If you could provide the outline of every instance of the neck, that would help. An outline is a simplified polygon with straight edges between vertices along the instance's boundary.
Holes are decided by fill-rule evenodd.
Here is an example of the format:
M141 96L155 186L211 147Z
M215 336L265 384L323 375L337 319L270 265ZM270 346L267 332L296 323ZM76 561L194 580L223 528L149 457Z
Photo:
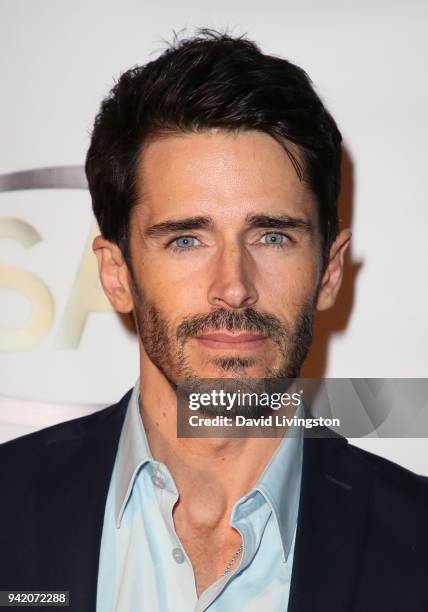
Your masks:
M141 415L153 457L167 466L177 485L180 495L180 505L185 505L197 523L202 519L215 525L220 521L228 519L234 503L254 486L281 440L280 438L177 438L177 410L175 390L165 377L150 361L141 366L140 381Z

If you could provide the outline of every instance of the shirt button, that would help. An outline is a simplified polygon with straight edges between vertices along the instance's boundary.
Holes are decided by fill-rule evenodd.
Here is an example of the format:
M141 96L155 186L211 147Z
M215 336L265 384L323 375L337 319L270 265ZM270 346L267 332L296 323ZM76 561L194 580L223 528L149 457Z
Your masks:
M183 551L179 548L174 548L172 551L172 555L175 561L180 564L184 562L185 558Z
M151 476L152 483L159 488L163 489L165 486L165 480L163 476L159 473L156 473Z

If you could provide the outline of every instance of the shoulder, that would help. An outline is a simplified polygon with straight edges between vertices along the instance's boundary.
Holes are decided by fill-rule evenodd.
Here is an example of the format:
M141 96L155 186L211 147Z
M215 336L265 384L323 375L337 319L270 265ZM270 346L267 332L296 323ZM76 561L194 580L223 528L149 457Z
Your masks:
M37 459L37 454L40 449L50 444L65 442L81 437L100 434L103 430L114 428L123 420L131 392L129 390L120 401L115 404L94 413L51 426L0 444L0 467L0 478L6 473L16 473L22 466L27 472L31 470L31 466Z
M365 466L372 474L376 481L385 483L392 487L405 488L420 490L422 494L428 492L428 477L426 476L417 474L392 461L385 458L364 450L346 442L346 451L351 461Z
M428 476L417 474L391 461L347 443L347 451L351 462L362 465L370 473L372 484L372 498L374 509L384 514L387 510L391 521L398 521L404 517L404 512L408 517L412 516L415 522L418 518L425 526L425 518L428 512Z
M305 444L301 494L305 525L319 521L330 535L335 546L350 542L354 538L360 539L363 546L361 580L369 585L368 589L379 592L381 582L387 584L392 575L396 581L400 575L406 585L417 584L428 570L426 555L428 544L428 531L426 527L428 512L428 481L426 477L416 474L393 462L349 444L345 438L305 438ZM379 577L380 568L382 572L382 581L375 585L373 576Z
M326 462L330 468L330 472L339 472L342 478L350 483L356 478L363 476L366 483L370 485L372 505L375 511L378 510L384 517L386 510L391 519L398 518L401 512L414 513L414 517L425 515L428 511L428 477L417 474L391 461L353 445L343 438L323 439L317 441L324 447L322 455L328 458Z

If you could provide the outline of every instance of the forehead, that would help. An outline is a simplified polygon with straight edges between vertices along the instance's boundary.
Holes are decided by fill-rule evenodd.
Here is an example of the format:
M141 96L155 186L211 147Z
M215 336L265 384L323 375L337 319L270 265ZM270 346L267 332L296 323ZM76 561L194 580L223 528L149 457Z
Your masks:
M316 211L314 199L306 183L300 179L284 148L274 139L265 133L250 131L232 133L219 130L211 130L206 132L173 134L152 141L145 147L138 164L137 181L138 198L137 203L138 215L143 222L151 223L176 215L208 215L221 221L233 221L251 214L274 212L305 215L315 221Z

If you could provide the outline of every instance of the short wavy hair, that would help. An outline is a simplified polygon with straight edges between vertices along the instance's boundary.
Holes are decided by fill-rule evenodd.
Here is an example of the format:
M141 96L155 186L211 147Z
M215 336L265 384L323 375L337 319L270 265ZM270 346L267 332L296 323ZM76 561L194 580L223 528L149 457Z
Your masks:
M272 136L284 147L300 179L305 180L317 200L320 223L323 263L327 263L330 247L339 230L338 213L338 198L340 189L341 135L334 121L316 93L307 74L300 68L286 60L262 53L256 44L244 37L235 37L210 30L199 30L194 37L175 41L156 59L144 65L134 67L123 74L104 100L96 117L85 166L94 212L103 236L119 245L126 260L130 264L129 235L130 212L136 201L136 168L142 150L149 140L167 132L199 132L215 128L230 131L258 130Z

